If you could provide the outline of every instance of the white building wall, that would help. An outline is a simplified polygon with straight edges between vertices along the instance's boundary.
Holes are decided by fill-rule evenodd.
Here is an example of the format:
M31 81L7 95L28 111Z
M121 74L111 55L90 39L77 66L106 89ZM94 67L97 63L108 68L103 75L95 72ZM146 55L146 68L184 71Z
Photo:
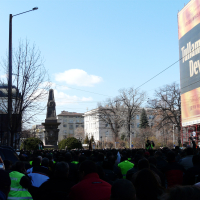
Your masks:
M93 135L95 142L108 142L112 140L113 138L112 132L109 127L110 126L106 126L106 124L101 120L100 119L98 115L98 109L94 109L94 110L89 111L85 113L84 114L84 127L85 135L88 135L89 138L93 137L91 136Z

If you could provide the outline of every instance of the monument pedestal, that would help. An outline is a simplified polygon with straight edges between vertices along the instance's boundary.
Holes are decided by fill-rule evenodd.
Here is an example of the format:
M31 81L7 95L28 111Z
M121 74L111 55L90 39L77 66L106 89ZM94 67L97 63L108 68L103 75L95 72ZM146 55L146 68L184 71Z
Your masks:
M42 125L45 126L45 146L50 145L57 146L58 144L57 145L58 141L58 133L59 131L58 126L61 124L57 122L57 118L55 121L55 119L51 120L50 119L46 119L44 124L43 122Z
M56 108L55 110L56 104L54 98L54 93L53 89L50 89L49 92L47 107L47 113L45 121L46 122L41 124L45 127L45 147L48 146L49 148L53 148L58 146L58 131L59 133L58 125L59 127L60 123L58 123L56 116Z

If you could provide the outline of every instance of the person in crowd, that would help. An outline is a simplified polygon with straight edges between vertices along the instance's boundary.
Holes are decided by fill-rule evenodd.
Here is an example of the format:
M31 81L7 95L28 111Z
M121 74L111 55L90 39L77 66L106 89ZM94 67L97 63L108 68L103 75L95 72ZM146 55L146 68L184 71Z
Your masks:
M9 173L9 174L11 181L11 186L10 191L8 195L8 200L17 199L32 199L32 195L28 192L29 187L30 189L31 184L31 180L25 175L26 173L25 166L23 162L19 161L18 162L17 161L13 167L13 171Z
M192 167L193 167L193 161L192 163L193 153L193 149L190 147L189 146L186 150L186 154L187 154L185 158L182 159L180 163L185 169L186 170Z
M165 174L167 182L167 186L168 188L172 187L176 185L182 185L183 181L183 175L185 171L185 170L182 165L181 165L175 161L176 156L174 152L173 151L169 151L167 154L167 159L168 163L164 169L163 170Z
M47 158L43 158L42 161L41 166L34 166L31 173L30 173L27 175L31 178L32 186L37 187L37 188L41 186L41 184L48 180L50 175L50 172L48 168L49 164L49 159Z
M138 176L140 170L141 171L143 169L150 169L150 165L148 160L144 158L140 160L139 159L138 166L138 172L134 173L131 180L134 184L135 181L137 176ZM161 185L161 181L159 176L153 171L152 172L156 178L159 184Z
M34 158L33 159L31 167L32 165L32 167L28 169L27 170L27 174L32 173L33 169L33 167L36 168L34 167L39 167L41 165L41 161L40 158L36 158L38 157Z
M126 180L126 175L128 170L132 169L134 166L134 164L128 161L126 156L124 156L126 155L122 156L121 161L118 165L118 166L121 170L121 172L124 180L125 178Z
M65 163L66 161L69 166L69 177L68 175L69 180L74 181L76 184L78 181L78 168L76 164L70 162L72 162L72 156L70 152L69 152L65 154Z
M0 200L6 200L10 191L11 181L10 177L8 172L2 169L0 171Z
M192 159L193 165L193 167L192 167L187 170L186 171L183 178L183 185L193 185L198 181L200 181L199 177L200 173L200 155L194 155Z
M4 161L5 170L9 173L13 170L11 169L12 167L12 162L9 160L4 160L3 163Z
M149 169L143 169L139 171L137 176L136 177L134 184L136 191L136 195L137 199L141 200L145 200L149 199L154 200L158 200L160 196L164 193L164 190L158 182L155 176L151 170Z
M38 200L41 199L55 200L56 199L62 200L67 199L70 189L73 185L71 184L73 183L68 180L69 169L69 165L65 162L57 162L55 166L55 170L53 176L54 177L52 177L41 185L39 189L39 193L42 195L39 195Z
M199 188L195 186L178 186L171 188L167 193L163 194L161 198L159 199L162 200L196 200L200 199L200 188Z
M155 145L153 141L147 140L146 145L145 146L147 150L153 149L153 148Z
M165 183L166 183L164 174L159 170L158 171L156 164L157 166L157 162L155 157L153 156L149 157L148 159L150 166L150 170L152 170L155 174L159 176L159 179L160 177L162 187L165 187Z
M104 161L102 167L105 174L105 176L109 181L110 179L110 183L112 180L112 182L117 180L117 175L114 173L113 168L113 164L112 163L108 161Z
M77 199L86 200L108 200L110 199L111 189L111 185L108 183L99 178L98 174L97 173L97 168L94 162L87 160L80 165L80 173L81 181L77 184L72 187L70 191L69 198L71 200L79 200Z
M162 172L163 172L163 168L167 165L167 161L163 158L163 155L161 151L156 151L154 155L156 159L157 163L157 169L158 169Z
M138 154L136 154L134 160L134 167L133 168L128 170L126 175L126 179L131 181L132 179L133 174L137 172L138 170L138 164L139 160L140 160L144 158L142 155Z
M117 176L117 178L121 179L123 177L121 171L122 170L118 167L119 166L115 164L115 162L117 159L117 155L111 155L107 158L110 163L112 163L113 167L113 171Z
M124 179L119 179L121 180L117 180L112 186L111 191L111 195L110 200L136 200L136 193L135 188L132 183L128 180Z

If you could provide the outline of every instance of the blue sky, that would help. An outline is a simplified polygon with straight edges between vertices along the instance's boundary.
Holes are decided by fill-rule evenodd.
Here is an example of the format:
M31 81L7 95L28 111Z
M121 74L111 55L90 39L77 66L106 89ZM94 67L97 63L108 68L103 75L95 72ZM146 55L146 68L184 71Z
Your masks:
M139 86L152 77L179 59L177 14L189 0L142 0L138 1L132 0L27 0L7 0L1 1L0 36L0 58L4 57L8 49L8 36L9 14L16 14L33 8L37 6L39 9L33 12L27 13L13 18L13 47L16 48L20 39L23 40L29 39L30 43L35 43L40 50L45 60L45 66L49 73L51 80L54 84L58 115L62 110L80 112L96 108L98 102L104 101L108 97L114 97L118 95L119 89ZM171 83L175 81L179 84L179 65L178 63L148 83L141 87L141 90L147 91L148 97L152 97L155 89ZM39 117L39 122L45 119L45 111ZM0 69L0 75L4 75L2 69ZM98 95L93 93L103 94Z

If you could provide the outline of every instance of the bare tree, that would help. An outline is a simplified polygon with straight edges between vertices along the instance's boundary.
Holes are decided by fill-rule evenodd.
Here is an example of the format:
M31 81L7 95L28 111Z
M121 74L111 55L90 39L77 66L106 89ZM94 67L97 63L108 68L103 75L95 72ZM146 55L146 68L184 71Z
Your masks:
M159 129L163 129L164 132L164 127L171 127L171 130L174 124L178 129L179 134L178 139L179 146L181 141L180 138L181 123L180 119L181 113L181 102L180 89L178 84L174 83L172 83L172 84L164 86L155 91L155 98L148 101L150 107L154 109L155 109L156 112L154 114L156 117L154 121L158 128Z
M137 138L136 143L137 143L136 145L137 147L141 147L145 148L145 144L147 140L154 136L154 132L152 128L148 127L144 128L142 128L138 131L140 132L137 132L136 137Z
M135 89L132 87L128 89L126 89L120 90L120 93L118 97L116 98L122 103L121 110L121 116L124 120L124 125L126 129L129 138L130 144L131 147L131 137L130 139L131 132L131 128L133 117L138 113L138 109L139 109L146 98L146 94L145 92L141 92L137 89Z
M74 132L74 136L75 138L83 140L85 137L84 128L82 127L77 127Z
M12 114L19 114L17 120L12 120L11 129L11 146L13 143L13 138L15 131L16 133L16 128L20 121L23 123L28 123L33 122L35 116L43 111L46 107L46 105L42 104L43 100L47 98L48 92L50 88L51 84L50 85L48 74L44 66L43 60L41 57L40 51L36 49L35 45L31 46L26 40L26 43L20 42L18 49L14 51L13 58L13 84L12 95ZM0 109L7 113L7 99L8 95L6 93L5 98L1 98ZM1 62L6 74L8 65L7 63L7 59L6 59ZM5 79L1 79L0 82L5 85L7 83Z
M123 125L124 124L124 120L121 116L121 110L122 102L117 99L108 99L103 106L100 102L98 105L98 113L99 113L97 117L99 117L100 120L107 124L109 128L112 132L114 137L114 141L116 142L119 136L120 129Z

